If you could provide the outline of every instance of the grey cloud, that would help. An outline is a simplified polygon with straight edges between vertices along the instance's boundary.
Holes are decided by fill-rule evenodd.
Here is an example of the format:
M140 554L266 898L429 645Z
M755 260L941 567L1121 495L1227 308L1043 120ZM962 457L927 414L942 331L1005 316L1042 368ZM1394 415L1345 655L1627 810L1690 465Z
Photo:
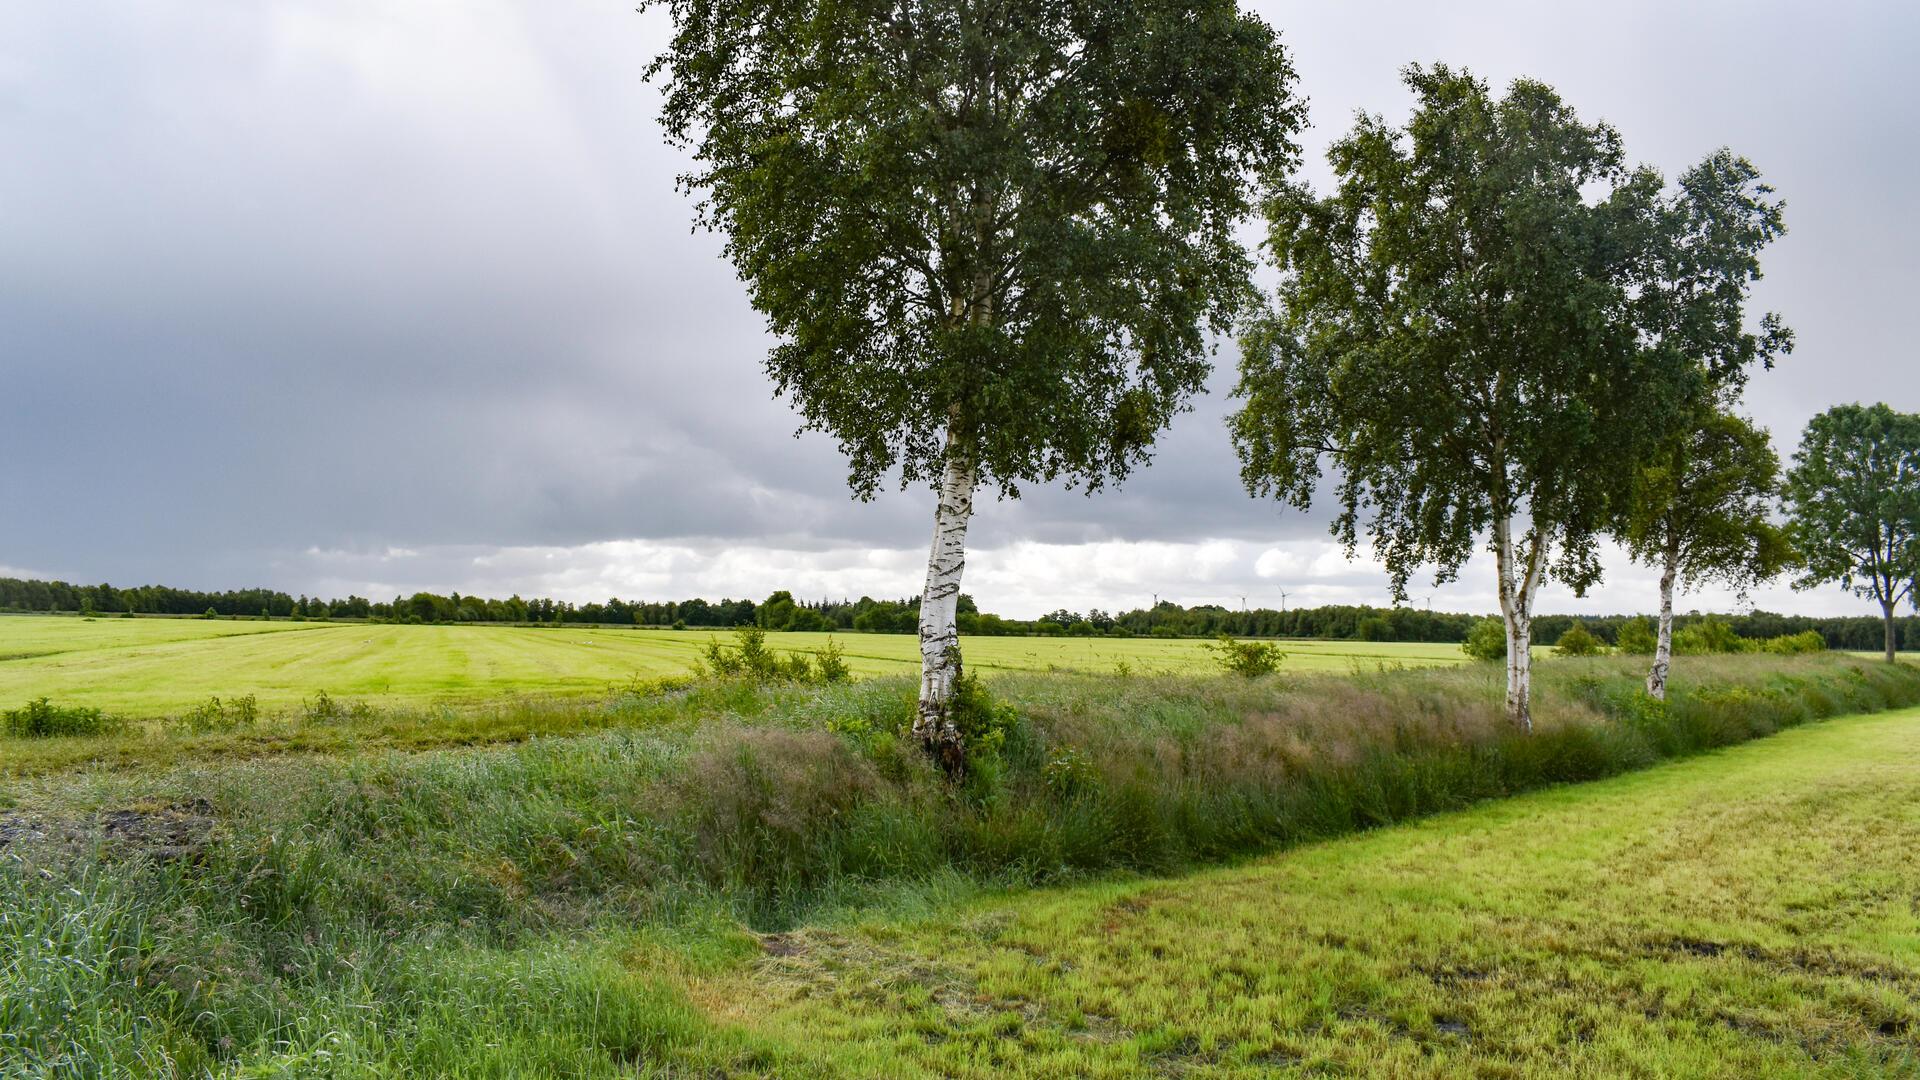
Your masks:
M639 538L826 552L924 544L931 504L918 490L855 503L830 440L804 435L759 371L767 340L712 235L691 231L691 201L673 189L682 161L662 142L641 68L664 34L661 13L585 1L548 3L185 5L78 0L0 10L0 507L0 563L90 579L316 588L338 570L300 554L314 548L371 558L391 547L458 551L428 576L486 580L466 552ZM1771 257L1762 297L1800 331L1800 353L1753 386L1752 409L1786 445L1809 414L1834 401L1868 397L1920 409L1920 385L1898 313L1915 289L1920 226L1903 209L1915 162L1903 51L1920 21L1907 5L1606 4L1577 9L1491 1L1442 7L1381 2L1333 5L1260 4L1286 36L1314 102L1307 175L1324 184L1320 150L1359 109L1404 112L1395 70L1411 59L1465 63L1498 82L1525 73L1555 82L1584 113L1616 121L1635 155L1674 172L1724 142L1753 157L1788 197L1792 233ZM1227 347L1210 391L1165 435L1151 468L1099 495L1033 488L1017 503L984 502L976 542L1233 539L1253 544L1325 537L1324 520L1246 498L1223 426L1233 355Z

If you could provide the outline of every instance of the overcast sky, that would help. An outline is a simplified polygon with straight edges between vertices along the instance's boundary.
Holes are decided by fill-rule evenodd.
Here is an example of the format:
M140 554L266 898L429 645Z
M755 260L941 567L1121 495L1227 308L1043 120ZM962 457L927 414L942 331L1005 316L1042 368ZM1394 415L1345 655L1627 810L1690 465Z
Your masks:
M917 593L933 503L924 489L853 502L831 442L804 436L759 369L769 341L712 235L695 232L642 70L667 28L628 0L28 1L0 6L0 574L383 597L420 588L577 599L760 596L782 586L808 597ZM1306 174L1325 184L1324 148L1361 109L1403 117L1409 103L1396 71L1411 60L1465 65L1499 85L1521 74L1551 82L1585 116L1617 124L1632 156L1674 174L1722 144L1750 156L1787 199L1790 234L1767 253L1758 307L1780 311L1799 335L1796 354L1752 383L1747 405L1787 453L1809 415L1853 399L1920 409L1910 312L1919 289L1913 42L1920 38L1920 7L1909 3L1619 2L1576 4L1457 2L1256 4L1280 30L1312 103ZM1029 617L1055 606L1132 608L1158 595L1185 603L1386 602L1385 574L1332 548L1323 520L1246 498L1222 421L1235 356L1226 346L1211 391L1165 435L1153 465L1118 492L1031 491L1020 502L982 502L966 584L988 610ZM1550 588L1543 611L1649 610L1653 576L1614 557L1605 583L1584 601ZM1415 589L1417 604L1491 611L1492 569L1475 564L1455 586ZM1772 611L1872 612L1836 589L1796 595L1780 585L1753 597ZM1707 590L1681 606L1726 607L1732 599Z

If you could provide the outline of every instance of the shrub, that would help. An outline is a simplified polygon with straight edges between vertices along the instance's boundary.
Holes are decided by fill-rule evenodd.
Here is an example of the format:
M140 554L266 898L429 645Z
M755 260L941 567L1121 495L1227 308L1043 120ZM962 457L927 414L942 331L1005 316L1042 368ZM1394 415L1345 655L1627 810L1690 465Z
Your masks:
M1507 653L1507 640L1504 622L1498 618L1484 618L1474 623L1461 647L1463 652L1471 659L1487 662L1499 662L1505 660Z
M852 678L851 668L845 661L843 648L830 637L828 642L816 656L814 662L814 670L817 681L830 684L850 682Z
M1754 644L1738 636L1729 623L1716 617L1711 616L1692 623L1674 633L1673 652L1684 655L1729 654L1751 651Z
M1617 635L1617 647L1619 652L1630 655L1652 655L1657 649L1657 632L1651 620L1643 617L1627 621L1621 625Z
M742 677L762 682L826 683L846 681L852 676L838 644L830 642L818 665L802 652L777 653L766 646L766 630L756 626L742 626L735 630L736 646L724 646L716 639L710 639L704 651L704 666L713 673L721 676Z
M202 734L213 732L223 732L252 727L259 716L255 695L249 694L224 701L215 695L206 702L191 709L176 721L176 725L191 733Z
M1163 625L1155 625L1150 632L1151 636L1157 638L1176 638L1180 636L1178 631L1174 627L1162 624Z
M200 617L209 620L218 618L218 613L215 608L210 606Z
M1253 678L1274 673L1285 655L1275 642L1240 641L1227 634L1220 634L1216 642L1207 646L1222 669L1228 673Z
M1558 655L1576 657L1587 657L1597 655L1603 652L1601 644L1582 623L1576 621L1563 633L1556 644Z
M1785 655L1793 655L1823 652L1827 648L1825 640L1818 631L1807 630L1796 634L1776 636L1761 643L1761 649L1767 653Z
M124 720L103 713L99 708L54 705L44 696L27 703L23 708L6 711L1 727L8 736L30 738L116 734L124 728Z
M675 631L686 631L687 625L684 619L675 619L671 625L671 629Z
M1394 634L1391 622L1382 616L1371 616L1361 620L1356 629L1356 636L1360 641L1376 642L1393 640Z

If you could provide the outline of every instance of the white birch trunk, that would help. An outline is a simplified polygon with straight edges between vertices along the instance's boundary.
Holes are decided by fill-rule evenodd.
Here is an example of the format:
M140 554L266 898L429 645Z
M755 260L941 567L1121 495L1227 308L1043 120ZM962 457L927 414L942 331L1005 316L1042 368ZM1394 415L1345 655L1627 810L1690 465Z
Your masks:
M962 673L957 624L957 609L965 558L965 538L971 515L976 473L971 463L950 452L941 480L925 586L922 592L919 621L922 674L917 716L912 732L950 774L964 769L964 746L952 713L952 698Z
M1495 544L1499 579L1499 591L1507 645L1507 672L1506 709L1509 721L1526 733L1532 731L1530 699L1532 606L1544 567L1545 539L1536 532L1525 560L1518 560L1513 541L1511 519L1503 518L1495 523Z
M1666 557L1660 582L1661 605L1659 614L1656 647L1652 666L1646 681L1646 692L1653 699L1665 700L1672 653L1673 597L1678 569L1678 552L1670 549Z

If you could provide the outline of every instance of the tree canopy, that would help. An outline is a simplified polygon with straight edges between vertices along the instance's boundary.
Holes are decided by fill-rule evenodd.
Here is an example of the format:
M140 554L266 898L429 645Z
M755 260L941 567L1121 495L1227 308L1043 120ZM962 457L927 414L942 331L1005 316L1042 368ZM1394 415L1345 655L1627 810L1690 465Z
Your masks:
M1893 661L1897 646L1892 615L1902 601L1920 608L1920 415L1897 412L1882 402L1871 406L1840 405L1815 416L1808 424L1789 470L1785 491L1791 537L1804 563L1795 587L1808 588L1835 582L1857 595L1874 600L1884 611L1886 659Z
M765 362L779 392L793 399L807 426L832 434L850 459L852 486L866 496L897 466L906 482L939 477L945 456L956 453L1008 494L1020 483L1062 477L1093 487L1127 474L1206 376L1209 332L1222 332L1246 295L1252 262L1233 234L1252 208L1250 176L1279 174L1294 161L1303 105L1290 94L1294 73L1271 28L1226 0L1189 3L1094 0L916 0L836 4L733 0L660 0L673 14L677 33L651 70L669 78L663 124L697 161L682 183L705 194L701 219L727 236L727 252L779 340Z
M1620 538L1632 556L1651 565L1671 565L1686 582L1721 581L1741 592L1782 572L1791 560L1792 548L1783 529L1771 519L1779 491L1779 462L1767 432L1739 415L1714 410L1682 430L1679 436L1656 448L1636 472Z
M1267 204L1271 251L1283 274L1275 306L1246 333L1233 432L1249 491L1309 507L1328 456L1337 467L1335 532L1352 555L1365 535L1399 598L1416 568L1433 566L1437 581L1450 581L1489 534L1510 638L1510 709L1526 725L1526 636L1534 592L1548 571L1580 593L1600 578L1597 542L1627 499L1637 462L1687 422L1697 402L1738 386L1752 362L1769 362L1791 342L1772 316L1749 330L1742 313L1761 247L1781 231L1780 207L1748 162L1722 150L1687 172L1672 193L1654 169L1626 166L1619 134L1605 124L1586 124L1547 85L1520 79L1499 99L1469 73L1414 66L1404 76L1418 103L1405 129L1366 115L1329 152L1339 185L1325 198L1290 183Z

